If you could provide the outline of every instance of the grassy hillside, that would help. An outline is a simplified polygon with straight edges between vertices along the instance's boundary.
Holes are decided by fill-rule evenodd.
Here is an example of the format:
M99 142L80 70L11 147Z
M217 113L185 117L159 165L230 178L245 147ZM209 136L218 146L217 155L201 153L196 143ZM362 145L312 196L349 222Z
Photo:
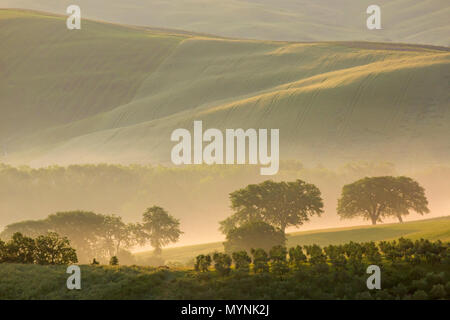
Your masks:
M161 62L180 41L179 37L168 35L161 36L134 29L85 21L85 27L90 32L66 32L63 18L51 15L19 11L0 10L0 36L3 46L0 56L2 72L0 91L0 100L2 115L0 122L0 138L18 136L17 124L21 122L22 134L87 118L115 108L132 100L141 83Z
M94 162L168 162L172 143L168 140L174 128L191 128L193 120L204 120L204 127L231 128L279 128L281 133L281 158L298 158L307 163L335 164L356 159L387 160L406 165L441 163L448 160L450 128L446 125L450 120L448 81L450 73L450 51L446 48L393 44L346 42L298 43L221 39L196 35L168 33L86 21L81 31L68 31L65 27L65 18L32 12L0 10L0 37L5 49L0 52L0 66L6 71L1 79L0 104L2 108L0 143L4 162L26 162L36 165ZM18 122L22 130L16 130Z
M450 216L445 217L408 222L400 224L398 223L373 226L363 226L328 229L291 233L288 236L287 246L305 245L316 244L322 246L342 244L352 241L357 242L392 240L402 237L414 240L422 238L432 240L450 241ZM223 251L223 246L221 242L175 248L171 248L163 250L163 258L167 261L186 263L190 263L194 257L200 254L207 254L216 251ZM141 252L136 254L138 260L144 263L146 258L150 257L153 252Z
M382 30L371 31L366 28L366 8L374 3L370 0L313 0L236 0L230 1L210 0L206 2L198 0L173 0L169 1L153 0L140 1L136 0L123 1L119 0L80 0L76 2L82 9L83 17L129 24L180 29L241 38L302 41L353 40L386 41L450 45L450 31L448 23L450 8L448 1L442 0L379 0L375 3L381 7ZM54 12L64 14L67 6L74 3L69 0L0 0L0 7L25 8Z
M337 299L363 299L416 300L439 299L448 300L450 296L450 282L448 250L449 243L416 242L409 251L397 243L393 247L395 258L391 254L393 249L376 248L378 255L373 255L366 251L368 247L364 245L357 248L346 248L347 253L337 258L325 250L324 262L317 261L317 257L308 254L307 260L300 263L285 262L271 263L266 271L258 270L252 265L248 265L244 268L234 265L225 272L214 266L208 268L207 272L198 272L186 267L158 268L131 266L102 266L80 265L80 290L68 290L66 284L69 276L64 265L43 265L0 263L0 300L9 299L23 300L36 299L44 300L61 299L150 299L165 300L205 299L250 300L285 299L293 300L314 299L326 300ZM381 290L368 290L366 268L374 263L382 269L382 283ZM176 309L171 309L174 315L169 318L176 318ZM366 253L354 254L360 250ZM278 267L281 263L285 268Z
M314 267L304 266L300 272L292 271L281 278L271 274L244 274L232 271L230 276L220 276L214 271L206 274L184 269L173 269L169 271L146 267L81 266L81 290L67 290L66 285L67 277L66 266L55 266L0 264L0 300L68 300L168 300L194 300L198 299L217 300L269 300L340 299L393 299L448 299L450 295L450 287L448 265L443 264L418 266L411 264L398 264L383 263L383 289L369 291L365 285L367 277L364 271L356 273L346 270L331 268L327 270L316 271ZM176 318L178 310L172 309L166 312Z

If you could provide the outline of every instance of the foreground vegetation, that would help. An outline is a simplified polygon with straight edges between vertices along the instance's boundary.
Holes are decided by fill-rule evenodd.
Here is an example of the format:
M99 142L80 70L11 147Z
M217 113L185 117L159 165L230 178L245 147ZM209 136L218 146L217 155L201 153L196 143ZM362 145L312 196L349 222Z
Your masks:
M252 264L246 264L241 254L233 254L234 267L228 268L229 259L224 259L224 254L216 254L212 262L215 267L191 269L183 268L168 269L132 266L81 266L81 290L67 290L66 285L66 266L46 266L15 264L0 264L0 299L450 299L450 260L449 243L436 242L432 243L426 240L410 241L402 239L395 242L384 242L377 246L373 243L358 244L350 243L340 246L330 246L323 248L316 246L297 247L289 249L275 248L266 256L267 269L261 251L253 254ZM366 281L369 276L366 272L367 265L377 262L381 269L381 290L367 290Z
M401 237L407 238L415 240L423 238L435 241L439 240L444 241L450 241L450 216L440 218L426 219L418 221L370 226L360 226L307 231L288 233L286 245L290 247L298 245L306 245L317 244L321 246L344 244L351 241L355 242L382 241L392 240ZM165 249L162 254L162 258L169 264L188 264L190 267L194 265L194 257L201 254L208 254L217 251L223 251L223 246L222 242L212 242L203 244ZM138 264L145 264L148 259L152 256L153 251L143 251L135 254Z

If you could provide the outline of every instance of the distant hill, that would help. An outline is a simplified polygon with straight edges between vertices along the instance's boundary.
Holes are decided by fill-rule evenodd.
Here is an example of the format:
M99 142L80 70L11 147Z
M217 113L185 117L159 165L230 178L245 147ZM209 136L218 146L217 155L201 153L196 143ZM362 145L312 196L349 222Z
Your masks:
M38 166L56 163L62 164L94 162L131 163L137 162L170 163L170 133L176 128L192 128L193 120L204 120L204 127L229 128L280 128L282 159L296 158L306 163L330 165L361 159L391 161L401 165L412 166L447 163L450 156L450 110L449 105L450 53L448 48L417 45L359 42L335 42L301 43L226 39L171 31L151 30L83 20L82 30L70 31L65 28L65 17L27 11L0 10L0 69L2 73L0 80L0 162L27 163Z
M75 0L0 0L0 7L32 9L64 14L68 6L74 4L80 5L83 17L119 23L147 26L179 29L230 37L266 40L307 41L345 41L349 40L417 43L450 46L450 27L447 20L450 15L450 2L445 0L376 0L338 0L234 0L230 1L214 0L203 1L199 0L172 0L168 1L154 0L141 1L137 0ZM371 31L366 28L367 12L369 5L378 4L381 8L382 30Z
M325 229L299 232L288 234L287 246L306 245L316 244L323 246L341 244L347 243L351 241L356 242L361 242L389 240L394 240L402 237L416 240L422 238L434 241L450 241L450 216L439 218L427 219L403 223L383 224L375 226L361 226L341 228ZM163 249L163 259L168 261L185 263L189 262L196 256L202 254L208 254L215 251L223 251L223 247L222 242L211 243L173 248ZM152 251L142 252L135 254L139 261L145 264L145 259L152 255Z

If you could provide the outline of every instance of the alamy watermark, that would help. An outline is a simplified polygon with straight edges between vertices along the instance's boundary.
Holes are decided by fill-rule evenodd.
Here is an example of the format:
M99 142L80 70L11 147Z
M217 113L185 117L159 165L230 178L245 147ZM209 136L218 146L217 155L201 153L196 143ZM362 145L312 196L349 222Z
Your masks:
M66 282L66 285L69 290L75 290L73 289L80 290L81 288L81 270L79 266L75 265L72 265L67 268L66 273L71 274L68 278Z
M381 28L381 8L377 5L371 5L367 8L366 13L371 15L367 18L366 24L368 29L371 30L380 30Z
M81 28L81 10L79 6L77 5L69 5L71 6L67 7L66 12L69 16L66 21L66 25L69 30L73 30L75 29L80 30Z
M366 273L372 275L368 277L368 278L366 282L367 288L370 290L377 289L381 289L381 270L379 266L375 265L371 265L367 268Z
M269 155L268 129L230 129L225 129L225 139L223 132L218 129L210 128L203 132L203 125L202 121L194 121L193 136L189 130L181 128L174 130L171 135L171 141L178 142L173 148L171 152L171 160L175 165L188 164L206 164L210 165L215 164L259 164L264 166L260 170L261 175L273 175L277 173L279 169L279 129L270 129L270 153ZM206 141L207 145L203 146Z

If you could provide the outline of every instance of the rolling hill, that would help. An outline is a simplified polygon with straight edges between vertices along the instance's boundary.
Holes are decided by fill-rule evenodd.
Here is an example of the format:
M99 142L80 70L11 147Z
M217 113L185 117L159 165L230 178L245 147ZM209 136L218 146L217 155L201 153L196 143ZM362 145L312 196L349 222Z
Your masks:
M445 0L378 0L374 3L370 0L276 0L231 0L227 1L213 0L173 0L169 1L159 0L130 0L126 1L116 0L43 0L39 1L29 0L0 0L0 7L13 8L24 8L65 14L68 5L79 4L84 18L98 19L118 23L179 29L237 38L245 38L265 40L304 41L327 41L331 40L344 41L350 40L403 42L450 46L450 29L448 22L450 11L450 3ZM366 28L367 7L375 3L381 7L382 30L371 31Z
M385 224L374 226L362 226L326 229L297 232L288 234L287 246L306 245L317 244L321 246L334 245L347 243L351 241L356 242L381 241L394 240L402 237L417 240L421 238L437 241L450 241L450 215L446 217L413 221L400 224L399 223ZM204 244L164 249L162 257L167 262L191 263L193 258L201 254L209 254L215 251L223 251L222 241ZM152 250L136 253L137 260L143 263L152 255Z
M301 43L228 39L168 30L141 28L85 20L81 30L70 31L65 28L65 17L23 10L0 10L0 38L2 45L0 52L0 104L2 116L0 120L0 161L36 165L103 162L118 163L170 163L170 133L177 128L192 128L193 120L203 120L206 128L280 128L281 159L300 159L305 163L333 165L359 159L391 161L401 166L414 167L433 164L447 164L450 156L450 128L450 100L448 86L450 75L450 53L448 48L419 45L360 42L319 42Z

